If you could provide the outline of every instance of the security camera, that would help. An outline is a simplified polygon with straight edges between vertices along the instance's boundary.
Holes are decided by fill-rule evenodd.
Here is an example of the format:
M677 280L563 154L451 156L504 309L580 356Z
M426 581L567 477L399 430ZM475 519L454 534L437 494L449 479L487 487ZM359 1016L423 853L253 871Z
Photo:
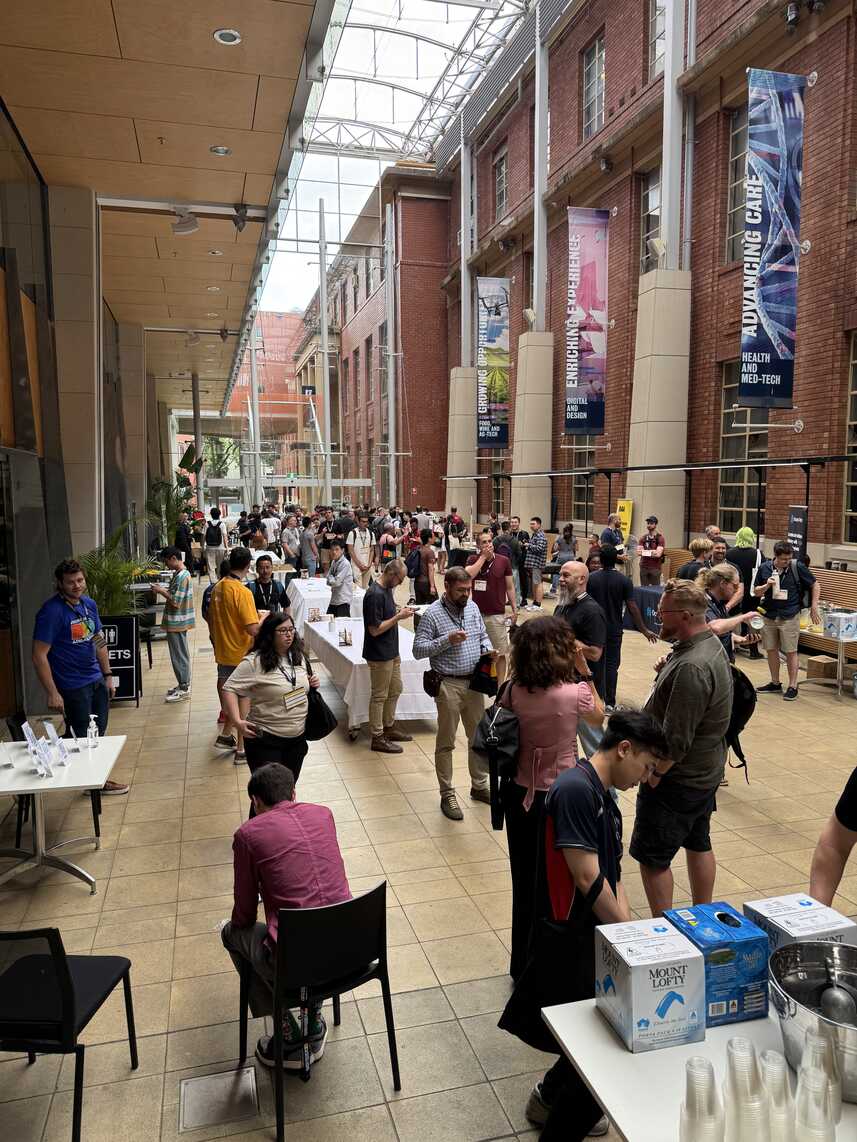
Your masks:
M245 228L247 220L247 204L235 204L234 209L235 212L232 220L236 230L240 233Z
M800 19L800 4L797 0L793 0L787 4L785 12L785 17L787 28L792 31L796 29Z

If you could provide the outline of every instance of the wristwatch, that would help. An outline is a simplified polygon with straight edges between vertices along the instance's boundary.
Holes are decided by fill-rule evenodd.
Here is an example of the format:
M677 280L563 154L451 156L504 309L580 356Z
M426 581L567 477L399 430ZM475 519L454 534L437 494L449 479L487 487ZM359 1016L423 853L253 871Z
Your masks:
M587 674L580 674L579 676L580 680L585 681L593 681L594 677L595 676L591 673Z

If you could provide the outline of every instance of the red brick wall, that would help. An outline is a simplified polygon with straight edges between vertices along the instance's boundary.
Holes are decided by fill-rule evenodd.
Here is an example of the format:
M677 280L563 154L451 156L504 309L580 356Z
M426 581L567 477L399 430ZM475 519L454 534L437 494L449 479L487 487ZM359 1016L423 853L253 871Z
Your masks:
M383 285L379 285L367 299L361 301L356 312L341 328L340 341L340 378L343 377L341 361L349 359L347 411L341 412L342 448L347 454L343 459L343 471L347 478L373 477L373 493L381 487L378 478L379 444L381 437L380 377L379 373L378 328L385 320L385 293ZM359 385L361 400L357 402L357 379L354 374L353 355L355 349L359 350L360 362L360 378ZM376 498L367 490L356 488L350 490L353 502ZM372 360L367 363L365 341L371 335L373 339ZM368 446L370 439L375 443L374 455L369 453ZM358 443L360 447L360 461L358 470ZM367 365L370 384L367 389ZM340 392L340 408L344 399ZM349 314L351 313L349 292ZM341 379L340 390L344 383Z
M697 59L718 46L741 24L756 11L764 6L765 0L733 0L728 4L710 0L699 4L697 12ZM785 1L782 6L784 20Z

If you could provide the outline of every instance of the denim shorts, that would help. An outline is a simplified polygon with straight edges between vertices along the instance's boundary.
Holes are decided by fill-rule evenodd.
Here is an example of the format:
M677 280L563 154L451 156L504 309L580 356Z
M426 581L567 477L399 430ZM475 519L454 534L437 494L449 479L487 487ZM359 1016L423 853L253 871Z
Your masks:
M229 678L236 668L234 665L225 665L217 664L217 675L218 681L225 682Z
M710 821L712 812L716 811L716 789L702 790L667 781L660 783L656 789L642 784L638 791L635 820L629 851L631 856L641 864L660 869L668 868L680 848L695 852L711 852Z

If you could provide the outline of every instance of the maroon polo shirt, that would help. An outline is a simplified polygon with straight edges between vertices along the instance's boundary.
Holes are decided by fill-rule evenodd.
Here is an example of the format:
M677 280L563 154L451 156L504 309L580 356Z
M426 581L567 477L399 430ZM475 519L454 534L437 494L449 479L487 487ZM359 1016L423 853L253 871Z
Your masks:
M472 598L483 616L504 615L507 600L506 591L506 577L512 575L511 563L505 555L495 555L491 563L484 565L473 581ZM479 556L474 554L467 559L468 566L476 562Z

